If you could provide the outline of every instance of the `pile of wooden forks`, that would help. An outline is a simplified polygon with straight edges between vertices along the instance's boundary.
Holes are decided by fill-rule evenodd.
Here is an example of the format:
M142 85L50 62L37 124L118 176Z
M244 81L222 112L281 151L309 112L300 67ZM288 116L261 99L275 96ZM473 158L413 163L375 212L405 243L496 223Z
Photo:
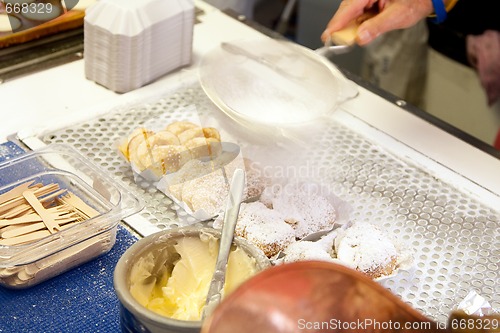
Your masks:
M86 220L99 215L99 212L87 204L80 198L66 189L61 189L58 183L53 183L45 185L31 181L17 186L6 192L0 195L0 245L12 246L29 243L46 237Z

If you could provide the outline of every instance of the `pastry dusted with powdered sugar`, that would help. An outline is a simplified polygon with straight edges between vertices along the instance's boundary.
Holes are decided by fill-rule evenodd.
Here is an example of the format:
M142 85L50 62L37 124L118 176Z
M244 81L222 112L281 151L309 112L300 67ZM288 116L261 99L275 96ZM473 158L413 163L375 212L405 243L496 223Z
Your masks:
M397 269L400 258L400 252L397 244L384 229L370 223L356 223L344 230L340 230L334 243L336 256L341 262L348 266L364 273L373 278L377 278L390 275Z
M325 194L321 193L322 189L314 184L306 183L289 183L285 185L276 185L266 188L261 197L261 201L268 207L282 214L286 222L290 224L295 231L296 238L300 239L312 233L331 229L334 225L336 220L336 211L333 205Z
M278 212L268 208L262 203L258 202L242 203L241 205L235 232L236 235L244 238L259 248L270 258L280 252L293 242L295 241L295 233L292 227L284 221L283 216ZM217 228L222 227L222 219L217 219L213 226Z

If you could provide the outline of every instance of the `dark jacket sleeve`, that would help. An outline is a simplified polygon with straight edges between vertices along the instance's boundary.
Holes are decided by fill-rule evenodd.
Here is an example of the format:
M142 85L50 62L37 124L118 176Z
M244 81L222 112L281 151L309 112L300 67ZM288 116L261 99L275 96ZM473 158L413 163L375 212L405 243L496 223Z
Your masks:
M476 35L480 35L486 30L496 30L500 31L500 0L459 0L455 7L448 13L448 17L446 21L440 24L435 24L429 21L429 44L432 48L448 57L469 66L467 59L466 52L466 36L470 34Z

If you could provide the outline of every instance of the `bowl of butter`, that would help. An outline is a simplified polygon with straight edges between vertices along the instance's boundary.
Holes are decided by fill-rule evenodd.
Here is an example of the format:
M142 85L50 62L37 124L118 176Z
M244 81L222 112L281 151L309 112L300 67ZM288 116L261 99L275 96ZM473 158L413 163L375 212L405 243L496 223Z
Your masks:
M139 240L126 251L117 263L114 273L114 288L120 303L120 318L122 330L128 332L200 332L202 324L202 315L209 287L215 267L219 247L220 231L206 227L184 227L157 232ZM263 252L243 239L235 238L229 257L223 294L225 297L245 281L260 271L270 266L270 262Z

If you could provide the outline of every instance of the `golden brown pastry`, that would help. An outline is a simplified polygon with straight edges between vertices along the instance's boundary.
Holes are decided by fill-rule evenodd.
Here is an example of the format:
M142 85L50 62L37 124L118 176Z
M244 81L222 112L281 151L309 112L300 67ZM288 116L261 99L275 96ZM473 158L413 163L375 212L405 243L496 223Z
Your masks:
M194 138L213 138L217 140L218 141L220 141L220 135L218 131L214 128L209 128L195 127L186 130L178 134L177 135L181 144L184 144Z
M151 169L156 175L161 176L161 175L178 171L180 168L192 158L190 151L181 145L164 145L162 146L155 146L148 151L144 152L144 155L139 155L140 160L133 162L138 162L143 169Z
M285 222L283 216L276 211L268 208L259 201L246 204L244 202L241 206L237 224L235 231L236 235L244 238L259 248L269 257L271 257L282 251L293 242L295 241L295 234L293 228Z
M245 199L256 197L260 194L265 186L261 173L248 167L251 163L240 158L239 157L228 163L221 156L211 160L204 160L194 159L185 164L178 172L168 178L168 190L177 200L182 201L194 212L198 210L204 210L209 216L214 216L220 212L227 197L229 189L229 183L232 176L237 168L246 169L246 184L244 194ZM221 172L224 167L224 173Z
M193 212L200 210L203 210L212 216L218 213L221 208L223 203L226 198L229 191L229 187L220 168L218 170L192 180L185 182L182 188L182 201L186 203Z
M209 157L213 158L219 155L222 151L222 147L220 143L217 139L211 138L197 137L185 142L184 146L192 152L193 158L200 158Z
M127 139L119 148L121 152L128 161L132 160L131 159L130 155L135 153L139 145L146 139L154 134L154 132L143 128L137 128L129 135Z
M174 197L180 201L182 201L182 190L184 183L196 178L200 177L206 174L207 167L206 163L201 161L197 159L193 159L189 161L180 169L175 174L170 176L168 183L168 190Z
M141 140L137 140L137 144L130 151L130 160L138 167L142 170L146 169L152 163L144 160L144 159L148 157L153 149L158 146L175 146L179 145L179 141L177 137L172 133L167 131L160 131L152 135L150 135L146 138Z
M128 137L127 141L122 144L119 149L128 161L130 162L141 172L150 167L156 175L161 176L162 174L175 172L189 160L208 157L212 159L220 154L222 150L220 142L220 135L217 129L213 128L204 128L188 121L178 121L170 124L163 130L156 132L151 131L141 127L134 130Z
M203 129L200 127L194 127L196 128L191 128L184 131L178 134L179 141L183 144L195 138L205 138L204 136Z
M204 137L207 138L212 138L218 141L220 141L221 140L219 131L216 129L212 127L204 127L203 129L202 127Z
M166 130L171 132L178 136L181 133L189 129L195 128L199 127L199 126L191 122L185 121L179 121L169 124L166 128Z
M358 222L344 230L340 230L334 244L335 252L337 257L340 261L348 266L364 273L372 278L377 278L390 275L395 271L398 265L399 250L397 244L389 235L387 231L373 224Z
M151 147L158 145L180 145L180 142L177 136L173 133L169 131L165 130L161 131L159 131L147 139L147 144Z
M327 196L322 193L313 184L303 183L301 184L291 183L283 185L276 184L265 189L260 199L266 206L280 212L284 217L286 222L290 224L294 229L298 239L302 238L312 233L329 230L334 226L336 219L336 212L335 208Z

